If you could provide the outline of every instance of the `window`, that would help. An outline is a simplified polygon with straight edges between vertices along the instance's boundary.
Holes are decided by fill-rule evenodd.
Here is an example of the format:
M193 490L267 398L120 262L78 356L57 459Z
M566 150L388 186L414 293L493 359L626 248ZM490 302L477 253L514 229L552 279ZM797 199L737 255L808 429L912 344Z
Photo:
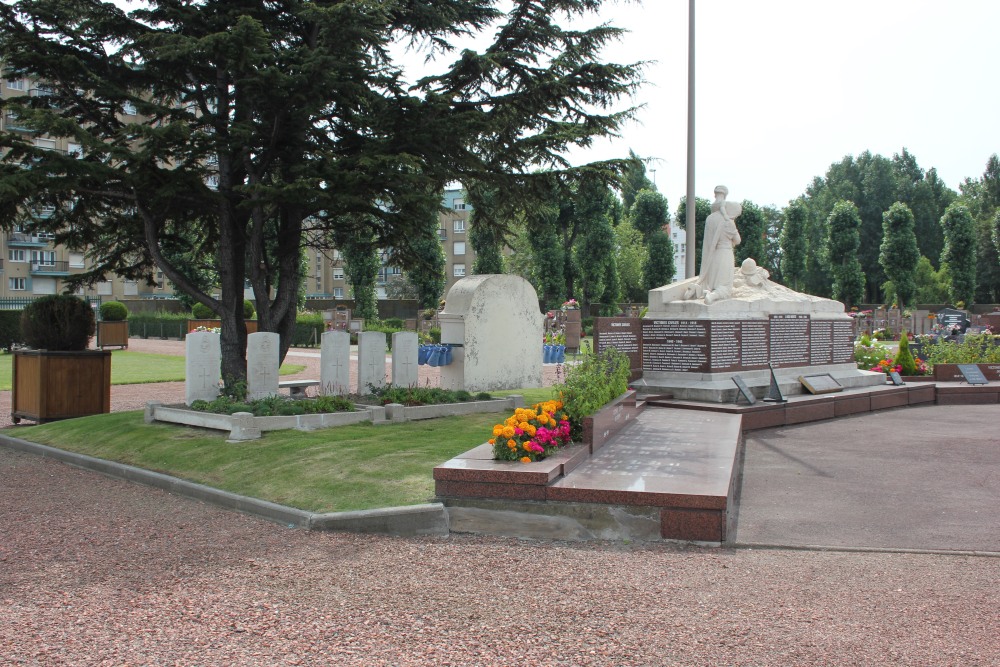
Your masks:
M57 144L55 139L39 137L34 140L35 145L40 148L48 150L54 150Z
M334 290L334 298L341 299L344 297L344 288L342 287L335 287Z
M137 115L137 110L134 104L130 101L125 101L122 106L123 114L132 116Z
M342 255L341 251L337 250L333 250L333 261L337 261L342 259Z
M345 271L343 267L333 267L333 280L345 280Z
M31 250L31 263L33 264L45 266L53 266L55 262L55 251L43 251Z
M465 210L466 206L462 198L454 198L453 201L453 210Z
M26 251L22 249L9 249L8 260L11 262L26 262Z
M465 242L456 241L453 245L453 252L454 256L465 255L466 250L466 246Z
M442 242L447 240L447 231L444 225L443 225L438 230L439 238Z
M106 280L98 282L96 286L98 295L112 295L112 282Z
M453 277L465 277L465 264L463 263L459 264L457 263L453 265Z
M26 291L26 278L22 277L12 277L8 279L8 286L10 291Z
M22 91L25 90L25 81L22 79L17 79L13 80L7 80L7 88L11 90L18 90ZM23 287L20 289L24 289Z
M465 220L461 219L457 219L453 221L453 228L454 232L459 233L465 233Z
M84 254L79 252L70 252L69 257L68 264L70 268L85 268Z

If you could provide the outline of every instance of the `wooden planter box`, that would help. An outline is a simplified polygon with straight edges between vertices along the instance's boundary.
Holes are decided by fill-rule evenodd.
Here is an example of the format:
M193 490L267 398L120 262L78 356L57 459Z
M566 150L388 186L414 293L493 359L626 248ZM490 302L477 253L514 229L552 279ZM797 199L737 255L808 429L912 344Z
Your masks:
M187 322L187 331L190 332L199 326L203 326L209 328L222 328L221 320L209 320L189 319ZM257 320L246 320L245 323L248 334L258 332L258 324Z
M127 349L129 340L129 331L127 319L122 321L101 321L97 323L97 347L101 348L110 347L119 347Z
M12 418L15 424L24 418L40 423L56 420L110 412L111 351L91 350L75 352L36 350L20 350L13 353L12 402Z

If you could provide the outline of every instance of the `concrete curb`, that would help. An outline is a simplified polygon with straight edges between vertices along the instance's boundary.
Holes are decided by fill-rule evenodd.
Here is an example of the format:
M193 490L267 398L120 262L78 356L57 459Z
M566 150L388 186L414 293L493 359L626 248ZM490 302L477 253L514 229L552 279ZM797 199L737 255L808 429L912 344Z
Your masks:
M288 526L321 531L340 531L405 536L447 535L449 531L447 514L443 505L439 503L368 510L319 514L229 492L136 467L63 450L0 434L0 447L54 459L73 466L105 474L112 477L161 489L176 495L202 501L222 508L241 512Z

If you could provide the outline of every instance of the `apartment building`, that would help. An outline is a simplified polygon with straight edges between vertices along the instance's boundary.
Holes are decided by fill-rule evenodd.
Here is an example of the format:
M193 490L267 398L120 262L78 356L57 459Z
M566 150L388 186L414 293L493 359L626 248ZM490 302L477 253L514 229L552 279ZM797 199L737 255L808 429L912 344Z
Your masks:
M0 244L2 251L0 258L0 298L27 298L64 292L64 280L75 274L82 273L87 267L86 252L54 244L51 233L29 233L19 225L12 230L0 230ZM113 276L91 287L78 290L78 294L107 299L134 298L167 298L173 296L173 290L160 272L156 286L151 286ZM51 93L43 84L24 78L0 80L0 98L6 99L17 96L43 96ZM65 138L37 137L33 143L41 148L83 157L82 146ZM20 123L16 113L6 109L0 118L0 132L27 133L28 129ZM53 214L53 210L41 209L30 213L41 220ZM125 117L132 116L138 119L135 108L127 105L123 110Z

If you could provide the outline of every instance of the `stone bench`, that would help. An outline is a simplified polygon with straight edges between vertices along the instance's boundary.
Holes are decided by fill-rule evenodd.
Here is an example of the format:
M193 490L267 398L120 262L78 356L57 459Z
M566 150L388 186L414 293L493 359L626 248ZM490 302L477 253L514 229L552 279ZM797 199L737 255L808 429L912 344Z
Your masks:
M288 389L289 393L292 398L305 398L307 395L306 390L310 387L317 386L320 384L319 380L289 380L285 381L279 381L279 390L284 389Z

